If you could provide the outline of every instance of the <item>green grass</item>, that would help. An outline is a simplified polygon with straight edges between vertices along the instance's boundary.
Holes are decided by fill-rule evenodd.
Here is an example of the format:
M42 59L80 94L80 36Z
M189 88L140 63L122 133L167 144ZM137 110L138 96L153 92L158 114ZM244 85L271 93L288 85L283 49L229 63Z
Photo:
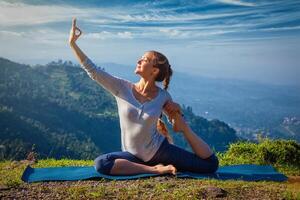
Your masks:
M256 182L252 182L233 180L222 181L213 179L185 179L169 178L165 180L156 179L153 177L142 179L126 181L112 181L103 179L94 181L53 182L47 183L35 183L31 184L23 183L20 178L28 162L24 161L0 161L0 188L8 188L5 190L0 190L0 197L24 197L24 194L19 194L20 188L31 195L39 197L39 195L49 196L49 199L57 198L70 199L171 199L193 199L210 198L206 191L207 187L212 186L222 188L228 192L226 198L233 199L239 199L243 198L248 199L258 198L263 199L300 199L300 183L263 181ZM231 144L227 152L223 153L217 153L220 161L220 165L245 164L271 164L279 171L288 176L300 176L300 168L298 163L299 149L299 144L292 141L278 141L264 140L257 144L242 142ZM93 165L93 160L79 160L63 159L59 160L51 159L43 159L32 165L34 168L65 166L89 166Z
M5 187L17 189L19 187L24 187L24 185L35 185L31 190L36 191L34 190L56 193L65 196L70 199L101 199L105 198L130 199L148 198L161 199L195 199L199 198L205 194L205 187L210 186L216 186L230 192L230 197L235 198L239 198L243 193L243 196L253 197L253 191L260 195L270 195L275 198L295 199L300 198L300 184L296 185L288 183L266 182L267 181L253 182L231 180L223 181L211 179L193 180L195 179L175 179L172 181L155 181L155 179L151 177L147 179L135 180L128 186L123 186L121 181L108 181L104 180L94 181L101 184L96 187L91 187L88 181L76 181L62 192L60 191L60 187L55 187L51 186L51 189L41 183L27 184L22 182L20 178L23 171L28 163L15 161L4 161L0 163L0 183L1 187ZM93 165L93 160L77 160L63 159L61 160L49 159L39 160L38 163L31 165L34 167L46 167L69 166L89 166ZM287 166L285 172L291 171L294 174L293 170ZM226 160L220 160L223 164ZM285 175L290 175L289 173L285 173Z
M267 165L271 165L275 167L278 171L287 175L291 175L300 176L300 144L295 141L291 140L279 140L261 139L259 143L245 142L239 142L231 144L228 149L225 153L217 153L221 166L225 165L242 164L250 164Z
M155 199L193 199L202 198L205 193L205 188L209 186L213 186L221 188L227 191L230 198L237 199L242 197L255 198L259 195L263 195L262 199L278 199L282 198L287 199L295 199L300 198L300 184L293 184L286 182L282 183L266 181L252 182L233 180L222 181L211 179L203 179L199 180L193 179L181 179L171 178L165 181L157 180L153 177L145 179L126 181L110 181L102 179L97 181L81 181L67 182L67 186L61 186L62 182L53 182L51 186L44 183L35 183L31 184L23 183L20 179L22 173L28 163L24 162L8 161L0 162L0 186L10 188L7 192L11 191L12 195L19 188L28 188L28 191L39 194L44 193L50 195L62 196L67 199L108 199L112 198L117 199L146 199L150 198ZM41 160L31 166L36 167L76 166L89 166L93 164L93 160L72 160L64 159L60 160L50 159Z
M12 187L16 187L20 185L22 183L21 178L21 176L23 172L26 167L26 165L27 164L14 161L15 162L9 161L4 161L0 162L0 186Z
M28 162L12 161L1 161L0 164L0 185L3 186L10 187L14 187L18 186L22 183L21 176L24 170L28 164ZM44 160L39 160L38 163L32 165L32 167L38 168L47 167L68 166L88 166L93 165L93 160L77 160L63 159L59 160L51 159L46 159Z
M46 159L44 160L39 160L38 163L37 163L32 166L37 168L48 167L56 167L61 166L59 167L68 166L90 166L94 164L94 161L92 160L80 160L62 159L58 160L54 159Z

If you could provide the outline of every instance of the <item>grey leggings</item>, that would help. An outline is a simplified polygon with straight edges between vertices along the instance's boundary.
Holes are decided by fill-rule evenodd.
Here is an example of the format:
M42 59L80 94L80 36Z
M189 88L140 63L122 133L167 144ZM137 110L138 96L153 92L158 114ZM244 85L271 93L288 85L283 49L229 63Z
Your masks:
M156 165L160 163L166 165L171 164L179 171L186 171L198 173L214 173L218 169L219 163L217 156L213 153L209 158L203 159L195 154L185 150L175 145L171 144L165 139L156 153L150 161L145 162L126 151L116 152L109 153L98 156L95 160L95 168L98 172L109 175L110 171L114 164L115 159L125 159L137 163L152 166Z

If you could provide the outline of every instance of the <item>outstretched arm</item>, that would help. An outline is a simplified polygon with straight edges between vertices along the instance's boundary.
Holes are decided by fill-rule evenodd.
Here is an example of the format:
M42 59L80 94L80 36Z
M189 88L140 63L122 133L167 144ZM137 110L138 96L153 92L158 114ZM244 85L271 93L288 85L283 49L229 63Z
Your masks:
M88 58L78 46L76 43L77 39L79 38L82 33L82 32L76 25L76 20L77 19L73 18L72 23L72 27L70 33L69 42L70 46L80 63L82 68L87 72L90 77L102 86L113 95L117 96L124 86L124 84L122 84L122 79L119 78L111 75L100 68L99 68Z

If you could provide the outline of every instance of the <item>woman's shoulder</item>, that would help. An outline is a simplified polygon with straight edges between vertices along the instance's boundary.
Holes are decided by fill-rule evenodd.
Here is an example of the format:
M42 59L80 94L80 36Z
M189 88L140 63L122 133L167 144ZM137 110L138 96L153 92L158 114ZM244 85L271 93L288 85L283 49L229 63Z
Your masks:
M129 80L124 78L120 78L121 81L124 87L126 87L127 90L131 90L134 84L133 82Z

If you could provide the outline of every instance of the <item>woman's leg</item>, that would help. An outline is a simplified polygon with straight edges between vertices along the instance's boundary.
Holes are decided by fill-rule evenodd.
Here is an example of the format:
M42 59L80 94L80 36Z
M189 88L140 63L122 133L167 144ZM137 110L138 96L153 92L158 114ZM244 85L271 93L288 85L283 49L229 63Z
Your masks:
M104 174L117 175L131 175L144 173L163 174L167 173L171 173L175 174L176 173L176 169L171 165L166 166L162 165L149 166L144 162L128 152L112 152L114 153L110 153L101 155L95 159L95 167L97 171Z
M170 173L174 174L176 173L176 169L175 167L171 165L167 165L165 166L161 164L160 165L150 166L145 164L141 164L129 161L125 159L116 159L114 164L110 172L110 174L115 175L130 175L146 173L157 174L161 174Z
M197 173L213 173L218 169L219 163L218 159L214 153L209 157L205 159L201 158L197 155L172 144L169 144L167 140L165 140L162 145L157 154L151 159L151 163L161 163L165 165L169 165L170 164L174 166L178 171L187 171Z
M180 114L176 113L175 115L173 127L174 130L183 132L183 134L185 138L188 142L192 148L192 149L196 155L203 159L209 158L213 153L213 152L209 146L209 145L193 132L189 125L185 120Z
M198 156L203 159L209 158L213 153L213 152L207 143L203 140L197 135L196 135L190 127L188 127L188 128L184 130L183 134L185 138L188 142L192 148L193 152Z

